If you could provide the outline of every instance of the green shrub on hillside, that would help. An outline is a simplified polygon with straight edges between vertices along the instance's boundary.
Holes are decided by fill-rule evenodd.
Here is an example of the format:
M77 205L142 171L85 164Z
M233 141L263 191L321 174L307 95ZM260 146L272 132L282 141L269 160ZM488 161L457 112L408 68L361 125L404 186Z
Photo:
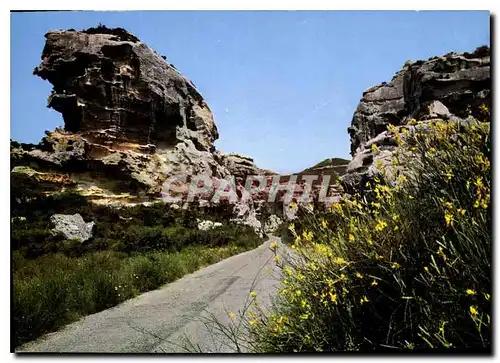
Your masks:
M297 253L289 261L279 262L284 274L278 297L270 314L261 312L260 318L251 318L253 349L260 352L325 351L380 351L478 349L488 351L491 347L491 215L490 123L477 121L469 125L434 121L412 133L391 127L400 145L396 154L402 159L410 155L411 163L405 163L405 172L395 176L395 185L376 180L369 195L343 199L326 211L302 220L300 232L293 223L289 228L294 238L293 248ZM406 134L405 140L398 137L396 131Z

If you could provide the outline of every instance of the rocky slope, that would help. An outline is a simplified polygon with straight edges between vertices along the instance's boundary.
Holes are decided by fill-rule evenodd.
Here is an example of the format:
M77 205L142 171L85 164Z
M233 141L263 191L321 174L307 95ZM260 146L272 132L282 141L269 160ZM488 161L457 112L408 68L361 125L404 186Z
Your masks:
M365 182L381 172L376 164L383 166L387 174L391 174L391 156L396 144L394 138L388 135L386 131L388 125L403 126L408 129L416 127L411 125L415 119L427 122L434 120L459 121L466 118L470 115L475 116L479 111L479 105L491 106L490 48L483 46L470 53L449 53L445 55L415 62L408 61L401 70L397 72L390 82L380 84L366 90L354 114L351 126L347 129L350 135L352 160L348 165L347 174L342 177L342 183L346 191L353 192L363 186ZM372 150L372 145L376 145L376 150Z

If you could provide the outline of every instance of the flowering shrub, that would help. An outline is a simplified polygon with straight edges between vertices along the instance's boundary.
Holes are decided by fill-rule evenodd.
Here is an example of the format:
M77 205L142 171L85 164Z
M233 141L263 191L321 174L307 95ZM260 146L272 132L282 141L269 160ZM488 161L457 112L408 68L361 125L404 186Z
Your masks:
M300 221L300 230L293 223L288 227L293 237L292 247L295 253L288 261L276 260L283 272L282 285L271 312L252 319L253 349L260 352L323 351L364 351L449 349L491 349L491 217L490 194L491 182L489 112L486 108L483 120L470 118L462 124L442 121L414 122L414 126L390 127L388 131L393 133L397 142L391 180L373 180L369 193L342 199L326 211L320 212Z

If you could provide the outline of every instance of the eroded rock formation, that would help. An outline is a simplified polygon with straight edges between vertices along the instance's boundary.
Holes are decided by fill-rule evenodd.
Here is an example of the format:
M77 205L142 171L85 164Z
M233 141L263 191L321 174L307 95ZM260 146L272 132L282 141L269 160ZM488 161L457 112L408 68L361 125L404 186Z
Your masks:
M123 29L100 26L81 31L48 31L40 65L34 69L34 74L50 82L54 86L47 105L60 112L64 120L64 127L47 133L39 145L11 144L11 155L13 174L17 178L34 178L47 184L45 191L58 191L71 188L97 202L137 203L159 198L163 183L169 175L192 175L203 174L215 178L223 178L232 173L243 174L255 174L260 172L251 159L232 155L225 155L215 150L214 143L218 135L212 112L191 81L182 75L161 56Z
M397 126L408 125L408 129L415 127L407 124L412 120L418 120L426 122L433 120L459 121L467 118L469 114L475 116L479 111L479 106L483 104L489 108L491 103L490 49L484 46L478 48L472 53L449 53L440 57L433 57L425 61L407 62L401 70L397 72L390 82L377 85L366 90L354 114L351 125L348 129L350 136L352 161L348 164L347 174L341 178L347 192L353 192L374 176L381 173L376 164L383 166L390 174L392 154L397 142L386 131L389 124ZM376 150L372 150L372 145L377 145Z
M38 145L22 144L11 140L11 181L29 186L30 192L48 195L65 191L77 192L96 203L120 206L147 205L161 200L165 182L170 176L207 176L216 188L224 178L234 175L240 195L246 175L271 174L256 166L251 158L234 154L223 154L215 149L214 144L218 134L212 112L192 82L179 73L167 60L124 29L101 26L84 30L49 31L45 36L46 40L39 65L34 69L34 74L51 83L54 87L48 99L48 106L63 114L64 126L52 131L46 131L46 135ZM234 206L235 221L261 230L255 205L251 199L243 202L237 201ZM190 180L186 184L172 185L172 192L185 196ZM173 203L174 208L186 205Z
M46 43L43 51L41 64L34 70L34 74L53 84L53 92L49 97L48 106L62 113L66 131L79 134L89 141L108 145L112 148L142 147L143 151L173 147L178 141L191 140L199 151L209 151L213 149L213 142L218 136L212 113L206 103L193 84L168 63L165 59L134 37L123 30L118 29L112 30L103 27L79 31L51 31L46 34Z
M238 198L242 196L246 175L265 175L267 187L251 198L234 206L235 220L261 229L261 223L257 219L257 211L264 209L275 211L281 209L281 205L273 206L266 204L274 178L272 172L258 168L251 158L235 154L223 154L215 149L214 142L218 135L213 115L203 98L192 83L159 55L134 36L119 28L111 29L102 26L81 31L48 31L41 62L33 73L54 85L47 105L62 113L65 126L47 133L38 146L11 142L12 180L46 194L69 190L75 191L98 203L130 205L160 201L164 184L171 175L205 175L211 180L210 198L225 177L235 176ZM490 52L488 47L481 47L472 53L453 53L423 61L407 62L390 82L372 87L365 91L349 128L352 158L341 181L345 191L352 192L379 172L377 165L389 166L395 146L394 138L386 132L387 125L407 125L413 119L428 121L439 119L451 121L463 120L470 111L474 115L479 105L491 103ZM324 176L343 174L347 168L342 160L330 159L300 173L294 197L299 198L305 186L300 183L301 175L318 174L323 175L313 188L312 193L317 195ZM176 194L185 196L189 185L171 185ZM341 192L333 177L329 185L335 196ZM285 186L291 176L284 175L278 182ZM285 191L281 189L277 199L280 203ZM372 145L377 145L376 152L372 151Z

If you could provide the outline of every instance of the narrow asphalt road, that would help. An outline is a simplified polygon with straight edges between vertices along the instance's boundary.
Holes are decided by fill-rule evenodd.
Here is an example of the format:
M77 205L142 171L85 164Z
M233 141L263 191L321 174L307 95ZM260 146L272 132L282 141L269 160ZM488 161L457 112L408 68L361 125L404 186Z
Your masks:
M212 314L224 325L231 321L228 312L238 312L244 305L250 290L256 290L260 306L268 305L279 284L279 272L273 260L274 255L269 246L272 239L257 248L229 258L184 277L157 290L150 291L110 309L88 316L53 333L48 334L34 341L17 348L15 352L81 352L116 353L186 353L185 337L203 352L235 352L236 348L220 335L211 333L205 324L206 318ZM275 239L278 243L278 251L285 251L284 246Z

